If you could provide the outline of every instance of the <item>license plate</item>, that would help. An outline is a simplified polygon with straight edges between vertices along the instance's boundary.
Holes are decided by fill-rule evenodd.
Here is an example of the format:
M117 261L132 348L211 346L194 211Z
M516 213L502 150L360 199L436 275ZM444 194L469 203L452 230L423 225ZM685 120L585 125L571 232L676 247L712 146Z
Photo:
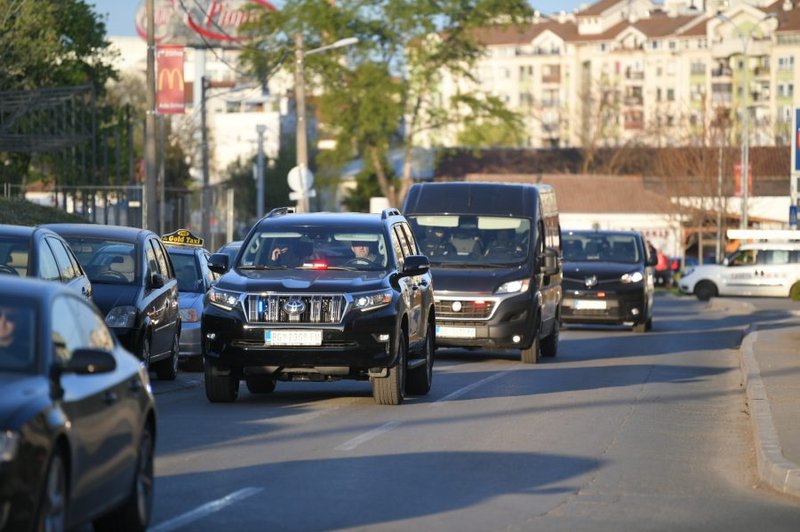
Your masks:
M603 300L575 300L575 310L605 310L607 307L607 302Z
M322 342L322 330L265 330L265 345L269 347L272 346L321 346Z
M476 338L476 329L472 327L463 327L441 326L436 326L436 336L443 338Z

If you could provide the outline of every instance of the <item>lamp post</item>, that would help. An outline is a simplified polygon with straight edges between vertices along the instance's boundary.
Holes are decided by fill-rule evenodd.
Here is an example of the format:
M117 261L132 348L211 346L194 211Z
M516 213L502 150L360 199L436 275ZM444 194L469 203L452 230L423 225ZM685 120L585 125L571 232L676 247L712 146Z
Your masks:
M331 44L305 51L302 33L295 34L295 92L297 121L296 126L296 165L301 176L308 170L307 126L306 121L305 89L304 60L305 56L358 43L358 38L352 37L338 40ZM298 201L298 211L307 213L309 209L307 193L303 192L301 197Z
M256 214L259 221L264 215L264 211L265 161L265 157L263 143L266 126L262 124L256 126L258 138L257 161L257 169Z
M768 14L756 23L745 33L728 17L718 12L715 18L723 22L729 23L735 30L742 43L743 71L742 76L742 93L740 105L742 118L741 129L741 153L740 157L742 202L740 228L745 229L749 228L748 216L749 186L749 111L748 106L749 64L748 47L754 32L762 22L777 17L774 13Z

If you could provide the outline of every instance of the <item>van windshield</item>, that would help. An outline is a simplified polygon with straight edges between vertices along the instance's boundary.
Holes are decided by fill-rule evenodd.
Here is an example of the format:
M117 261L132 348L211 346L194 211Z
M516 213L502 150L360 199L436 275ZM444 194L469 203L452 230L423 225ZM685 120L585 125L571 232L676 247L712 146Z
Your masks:
M506 217L465 215L411 215L406 217L412 226L422 251L429 259L431 264L442 265L450 264L484 266L488 264L495 265L515 265L524 262L529 255L531 226L529 219Z
M563 261L568 262L614 262L635 264L643 261L635 237L629 234L585 233L570 232L562 236Z

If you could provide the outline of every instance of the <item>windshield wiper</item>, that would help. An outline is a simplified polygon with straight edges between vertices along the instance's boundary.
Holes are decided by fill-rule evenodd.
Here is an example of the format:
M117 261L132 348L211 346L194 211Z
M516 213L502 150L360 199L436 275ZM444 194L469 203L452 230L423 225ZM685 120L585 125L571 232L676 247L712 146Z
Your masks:
M254 265L250 266L238 266L233 269L248 270L284 270L289 268L286 266L282 266L276 265L272 266L264 265Z

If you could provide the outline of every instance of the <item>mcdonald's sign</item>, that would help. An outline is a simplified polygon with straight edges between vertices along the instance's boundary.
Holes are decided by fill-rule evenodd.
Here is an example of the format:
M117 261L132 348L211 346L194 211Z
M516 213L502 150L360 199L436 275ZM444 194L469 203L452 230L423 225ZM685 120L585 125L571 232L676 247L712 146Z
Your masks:
M175 45L157 46L156 52L157 74L156 98L157 106L157 112L163 114L176 114L184 112L185 99L184 94L184 47Z

